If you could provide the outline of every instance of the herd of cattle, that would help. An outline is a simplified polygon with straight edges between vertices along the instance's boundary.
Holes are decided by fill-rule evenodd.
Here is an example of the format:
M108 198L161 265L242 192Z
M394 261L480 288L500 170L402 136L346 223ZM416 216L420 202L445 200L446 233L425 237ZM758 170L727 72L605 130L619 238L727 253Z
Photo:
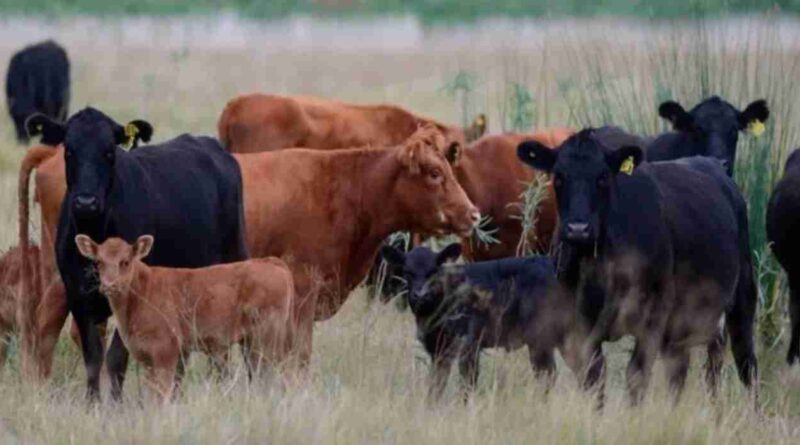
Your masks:
M665 102L657 111L674 129L656 137L640 137L616 127L544 130L531 134L484 135L487 119L480 115L469 129L449 126L391 105L353 105L320 98L250 94L230 100L218 121L218 139L187 134L148 146L155 129L143 119L123 125L91 106L68 117L69 67L65 51L51 41L25 48L12 58L7 77L7 98L20 142L38 135L42 144L28 149L19 171L19 244L0 259L3 295L0 305L4 334L19 332L22 373L35 379L50 377L55 344L69 313L73 318L73 338L83 352L90 400L98 399L100 371L105 360L113 398L121 398L129 351L147 370L148 381L159 398L169 399L180 380L186 358L193 349L208 353L217 366L224 366L229 346L240 343L248 373L258 373L282 361L301 374L310 360L314 322L333 317L381 256L402 277L421 342L432 358L430 394L439 396L455 361L467 388L477 382L480 349L528 347L532 369L544 378L554 379L556 349L586 387L603 392L605 369L602 344L630 334L636 342L626 373L632 401L641 399L657 356L664 358L670 385L678 395L687 377L691 347L707 347L706 377L714 394L728 340L741 381L755 390L758 376L754 334L757 292L750 249L747 204L732 178L739 132L761 133L770 114L764 100L755 101L741 111L719 97L707 98L688 112L676 102ZM793 249L800 241L800 155L794 152L768 206L768 235L775 253L790 277L792 332L788 363L800 359L800 264ZM548 180L546 198L538 205L535 231L523 233L517 203L528 184L540 175ZM455 233L464 239L437 252L420 245L406 252L383 241L397 231L413 232L416 239ZM29 180L35 169L34 199L41 210L40 246L29 241ZM469 239L481 216L491 218L499 242L487 245ZM542 255L515 258L519 237L526 235ZM104 327L113 314L118 326L106 351Z

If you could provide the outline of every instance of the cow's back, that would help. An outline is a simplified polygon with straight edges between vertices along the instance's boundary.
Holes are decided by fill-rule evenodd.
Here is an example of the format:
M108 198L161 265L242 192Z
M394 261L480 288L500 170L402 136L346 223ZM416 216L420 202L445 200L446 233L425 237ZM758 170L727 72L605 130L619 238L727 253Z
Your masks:
M164 143L140 148L132 152L117 168L117 178L119 185L115 186L111 204L116 234L131 243L142 234L152 234L157 241L146 262L156 265L178 267L198 267L233 260L221 254L231 248L225 244L236 242L231 232L244 227L241 181L241 173L237 162L212 138L183 135Z

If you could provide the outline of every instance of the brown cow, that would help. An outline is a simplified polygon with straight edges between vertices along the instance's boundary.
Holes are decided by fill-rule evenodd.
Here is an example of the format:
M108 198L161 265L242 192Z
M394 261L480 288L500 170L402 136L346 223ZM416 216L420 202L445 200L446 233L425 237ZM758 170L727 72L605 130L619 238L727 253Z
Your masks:
M499 242L495 244L484 244L479 242L476 235L463 241L464 257L472 261L485 261L502 258L517 256L517 249L522 233L522 225L520 219L520 196L535 176L542 174L524 166L518 160L516 151L519 144L524 140L534 140L550 147L556 147L574 133L574 129L560 128L542 130L531 134L508 134L485 136L468 147L461 158L457 160L454 167L455 175L470 199L478 208L483 216L491 218L491 227L498 229L494 236ZM556 223L557 213L550 184L547 194L539 206L537 214L537 224L534 232L529 234L530 245L539 252L547 252Z
M242 171L249 253L256 258L272 256L282 257L292 266L299 298L297 319L303 320L327 319L337 312L352 289L362 281L377 254L381 241L391 233L404 230L443 234L454 231L466 236L481 217L457 182L448 160L459 156L461 147L447 146L442 132L430 125L421 128L404 143L394 147L326 151L302 149L235 155ZM62 327L53 320L62 320L66 309L64 296L62 291L46 293L40 306L35 337L43 346L38 348L40 369L49 369L54 344ZM301 361L307 362L310 356L313 322L301 323L297 336ZM37 191L41 203L63 199L63 195L45 196ZM316 286L321 286L318 302L310 297L317 297ZM63 168L56 173L63 180ZM37 186L42 171L37 172Z
M309 96L283 96L259 94L250 94L237 97L228 102L218 121L218 136L224 147L235 153L250 153L296 147L319 149L334 149L367 146L381 147L399 145L422 125L433 124L444 134L448 145L457 144L462 146L479 137L486 131L486 120L484 115L479 115L471 127L464 129L444 125L429 118L416 115L400 107L392 105L358 105Z
M147 368L147 381L157 397L165 401L170 399L174 388L180 384L184 364L191 350L198 349L216 355L226 352L233 344L241 344L249 373L281 362L288 357L292 330L292 306L295 301L294 281L287 264L277 258L258 259L194 269L151 267L140 261L149 254L154 238L149 235L140 236L133 246L118 238L111 238L99 245L85 235L77 235L75 241L82 255L96 262L100 281L100 289L108 299L119 326L119 331L133 357Z

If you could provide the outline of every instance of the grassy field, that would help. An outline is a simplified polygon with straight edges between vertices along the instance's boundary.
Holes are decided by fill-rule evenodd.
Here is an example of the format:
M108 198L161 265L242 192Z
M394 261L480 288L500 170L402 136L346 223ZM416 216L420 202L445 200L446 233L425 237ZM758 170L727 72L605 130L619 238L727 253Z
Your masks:
M52 35L67 47L73 63L73 110L91 103L122 121L143 117L155 125L157 142L187 132L214 135L217 116L229 97L248 91L313 94L360 102L394 102L454 124L481 110L488 114L490 131L548 126L615 124L650 135L667 128L655 115L658 102L674 97L688 106L714 92L741 106L763 96L771 103L772 115L763 138L741 137L737 179L747 193L752 219L752 245L759 256L762 392L757 411L745 395L727 356L721 398L715 402L708 400L700 377L703 354L696 355L686 393L678 406L672 407L658 365L650 392L642 406L630 409L625 398L623 374L630 344L625 341L605 348L610 361L608 403L603 412L594 411L591 397L577 391L574 377L562 366L555 389L547 395L531 375L524 352L486 354L479 391L469 403L463 405L452 384L441 404L425 403L427 362L415 339L412 315L398 312L393 305L367 305L364 288L356 291L337 317L317 325L310 380L301 386L247 384L237 359L232 378L219 383L207 379L204 357L193 358L183 399L164 408L140 404L141 370L132 364L123 404L104 403L88 410L83 400L84 372L77 350L62 338L51 383L33 388L19 376L15 353L0 375L0 443L235 443L482 443L664 444L751 443L791 444L800 441L800 366L789 370L783 361L786 346L785 285L765 246L762 214L770 190L789 151L800 143L798 40L800 22L769 17L724 21L653 23L604 19L522 23L510 22L423 31L406 21L342 24L323 22L232 23L224 17L219 21L144 20L104 22L88 19L45 23L33 20L0 23L0 61L31 39ZM24 151L13 144L10 119L0 119L0 206L0 247L16 244L16 166Z

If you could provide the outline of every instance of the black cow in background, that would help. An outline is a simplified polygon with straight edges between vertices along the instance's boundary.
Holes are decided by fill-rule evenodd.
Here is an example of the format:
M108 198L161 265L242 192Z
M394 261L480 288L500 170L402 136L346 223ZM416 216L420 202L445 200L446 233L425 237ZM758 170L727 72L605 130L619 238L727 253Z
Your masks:
M786 360L791 365L800 359L800 183L800 149L796 149L790 155L786 163L783 177L777 184L769 200L766 217L766 224L767 236L771 247L778 261L786 272L788 278L790 290L790 298L791 338Z
M400 270L408 285L408 302L416 320L418 338L431 358L430 396L437 399L444 390L453 362L458 362L463 384L470 390L476 385L479 371L479 354L482 349L500 347L510 351L527 345L531 366L536 374L554 377L556 369L552 350L565 345L567 327L572 327L576 311L569 307L569 300L559 297L553 262L549 257L530 257L512 258L458 265L444 263L458 259L461 254L461 245L455 242L437 253L426 247L417 247L407 253L389 245L382 247L381 256ZM563 353L567 360L575 354Z
M640 147L629 146L613 149L604 142L605 134L621 132L617 129L583 130L554 150L533 142L521 143L517 150L520 159L534 167L552 173L560 220L558 272L560 279L570 291L580 293L581 311L593 327L585 349L584 364L576 372L586 371L585 384L602 383L603 363L601 344L629 334L635 338L635 347L626 373L632 402L640 400L648 383L654 359L660 354L665 358L667 375L675 394L679 394L685 383L692 345L706 345L709 353L707 375L711 390L715 390L722 359L719 324L723 315L740 378L746 386L752 385L757 375L757 361L754 353L753 330L757 296L753 277L745 202L733 181L714 159L694 158L671 162L642 163L643 154Z
M26 47L13 55L9 64L6 79L6 96L8 109L15 126L18 143L27 143L30 138L25 126L25 120L37 112L63 123L67 116L70 98L70 64L65 50L52 40L49 40ZM51 144L46 139L42 143Z
M739 132L749 130L757 136L763 131L763 123L769 118L769 110L765 100L757 100L748 105L744 111L740 111L728 102L717 96L713 96L702 101L688 112L677 102L668 101L661 104L658 111L661 117L672 123L674 131L661 134L652 140L646 150L646 157L649 162L670 160L694 156L706 156L718 158L724 162L727 173L732 176L735 161Z
M57 265L67 293L67 308L78 324L88 379L88 397L94 401L99 395L99 374L103 360L103 352L97 326L112 314L107 300L99 293L95 265L80 254L74 241L76 234L85 234L99 241L112 237L120 237L131 243L144 234L151 234L159 241L146 261L150 265L173 267L200 267L246 259L241 175L237 162L214 138L184 135L157 145L143 147L128 153L118 146L131 141L138 134L147 142L153 130L145 121L133 121L127 129L96 109L87 108L72 116L64 125L38 114L27 121L34 134L40 128L44 139L64 144L67 192L61 211L56 240ZM108 353L108 371L111 377L113 398L120 398L129 354L116 332Z

